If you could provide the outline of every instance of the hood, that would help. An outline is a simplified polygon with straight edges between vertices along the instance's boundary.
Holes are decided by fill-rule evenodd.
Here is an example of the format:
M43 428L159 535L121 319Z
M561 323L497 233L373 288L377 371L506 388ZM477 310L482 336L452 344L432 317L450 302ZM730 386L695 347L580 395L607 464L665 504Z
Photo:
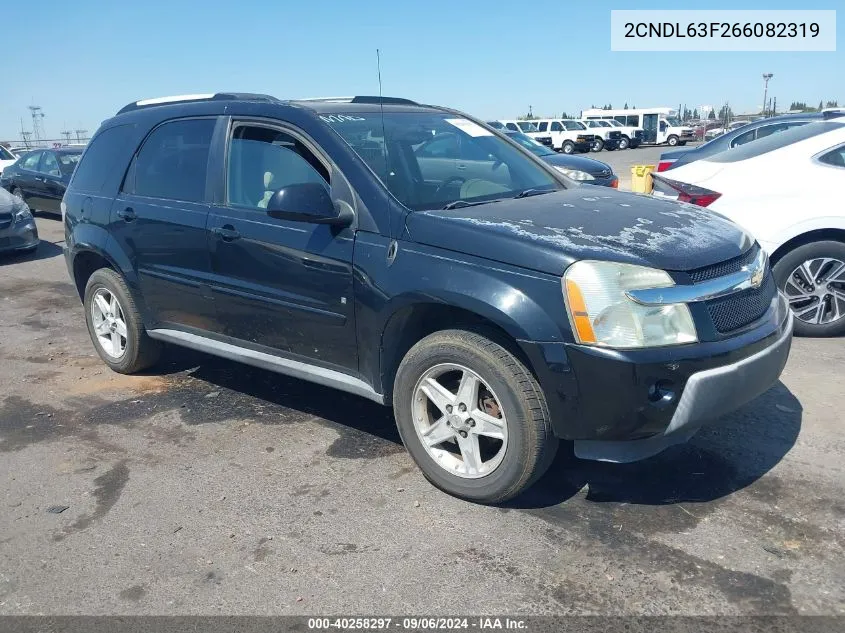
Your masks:
M689 270L717 263L740 255L752 245L753 239L736 225L722 216L693 205L655 198L649 195L620 192L609 189L596 193L585 191L586 187L575 187L564 191L458 209L411 212L407 217L407 228L411 238L416 242L556 275L561 274L572 262L583 259L594 259L643 265L668 270Z
M610 166L600 161L575 155L570 155L558 153L541 156L541 159L545 162L552 165L577 170L584 171L593 175L599 175L604 174L609 175L613 173Z

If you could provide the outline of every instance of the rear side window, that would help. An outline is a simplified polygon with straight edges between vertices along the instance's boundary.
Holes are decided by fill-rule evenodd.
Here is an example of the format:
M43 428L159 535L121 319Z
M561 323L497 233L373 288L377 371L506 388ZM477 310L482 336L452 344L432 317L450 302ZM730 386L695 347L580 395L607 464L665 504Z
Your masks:
M116 157L127 154L129 150L124 149L130 142L134 127L130 125L121 125L106 129L96 135L86 148L72 179L70 187L74 190L89 193L100 193L108 176L115 168ZM126 169L126 157L118 168L122 170Z
M546 132L548 129L548 122L542 122L538 124L538 130L541 132Z
M168 122L155 129L147 138L134 159L124 186L125 191L141 196L200 203L205 197L209 150L216 120L210 119L193 119Z
M780 149L788 145L844 127L842 123L813 123L794 128L762 138L752 143L747 143L731 151L721 152L707 159L713 162L726 163L744 160L776 150Z
M551 123L551 131L555 132L559 132L563 131L563 127L560 122L556 121L555 121Z
M39 170L40 172L55 176L60 176L61 172L59 168L59 164L55 155L51 152L43 152Z

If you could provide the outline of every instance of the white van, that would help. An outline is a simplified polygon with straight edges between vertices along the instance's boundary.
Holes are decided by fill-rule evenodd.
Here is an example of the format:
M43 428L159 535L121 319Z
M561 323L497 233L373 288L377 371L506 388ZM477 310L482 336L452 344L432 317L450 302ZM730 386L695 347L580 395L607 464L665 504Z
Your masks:
M626 127L643 128L643 144L667 144L671 146L684 145L690 141L696 140L695 133L692 127L684 126L677 117L677 111L670 108L657 107L657 108L605 110L601 109L593 109L583 110L581 118L585 120L596 119L614 119Z

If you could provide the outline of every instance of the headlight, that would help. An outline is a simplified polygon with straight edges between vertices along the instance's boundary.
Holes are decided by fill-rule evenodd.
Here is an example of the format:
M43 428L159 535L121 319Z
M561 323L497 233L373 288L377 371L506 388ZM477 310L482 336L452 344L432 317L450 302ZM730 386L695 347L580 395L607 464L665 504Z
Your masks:
M595 177L588 173L583 171L579 170L570 169L558 166L555 166L554 168L565 175L574 180L579 181L588 181L595 180Z
M617 348L635 348L673 345L697 342L697 333L687 304L674 304L659 306L645 306L634 302L625 295L630 290L673 286L674 282L665 271L634 265L597 261L579 261L568 268L562 280L565 302L578 343Z
M25 205L21 209L15 212L13 218L13 222L17 223L20 222L25 222L32 219L32 215L30 209Z

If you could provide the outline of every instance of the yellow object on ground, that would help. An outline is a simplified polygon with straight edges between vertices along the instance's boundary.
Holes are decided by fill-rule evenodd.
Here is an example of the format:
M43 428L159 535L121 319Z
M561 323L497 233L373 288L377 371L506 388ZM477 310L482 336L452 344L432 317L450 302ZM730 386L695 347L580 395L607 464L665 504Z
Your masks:
M653 181L650 173L656 169L655 165L635 165L631 167L631 192L651 193L653 186Z

